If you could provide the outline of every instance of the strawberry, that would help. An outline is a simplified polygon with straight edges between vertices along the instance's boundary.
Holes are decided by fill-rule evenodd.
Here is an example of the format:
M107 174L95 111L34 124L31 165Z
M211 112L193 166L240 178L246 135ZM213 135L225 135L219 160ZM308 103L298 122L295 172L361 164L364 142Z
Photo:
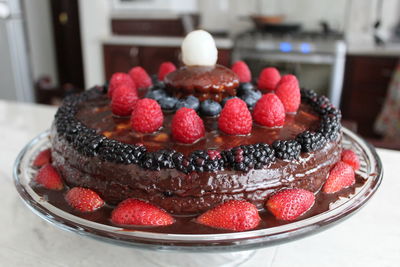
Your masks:
M139 225L158 226L162 226L169 225L174 223L173 217L163 210L149 203L136 199L131 198L123 201L113 210L111 217L112 222L116 224L123 225Z
M167 61L169 62L163 62L160 66L158 72L158 79L161 81L163 81L166 75L176 70L176 66L171 62Z
M343 150L341 156L341 160L346 163L353 167L353 168L355 171L359 169L360 167L360 163L359 159L357 155L354 151L350 150Z
M253 114L254 120L258 123L264 126L270 127L274 127L283 126L285 119L285 110L283 105L279 98L273 93L269 93L262 96L258 101L255 106Z
M43 186L48 189L55 190L59 190L63 189L63 183L61 177L55 168L50 164L47 164L40 168L39 170L35 177L35 182L42 185Z
M151 86L152 85L152 81L149 75L148 74L142 67L138 66L137 67L133 67L129 72L129 74L131 78L134 82L136 84L137 88L146 88Z
M96 210L100 208L104 205L104 202L97 193L92 190L86 188L78 187L74 187L68 191L65 197L66 200L69 205L75 209L81 212L91 212Z
M33 166L39 168L47 164L51 163L51 149L47 149L42 151L41 151L35 159L33 163Z
M157 101L149 98L144 98L136 102L135 107L132 112L131 119L131 125L133 129L137 132L144 133L151 133L156 131L163 126L163 113L160 106Z
M296 77L293 75L286 75L284 76L283 76L277 87L275 91L277 96L279 97L283 104L287 113L295 113L298 109L300 105L301 99L299 84Z
M313 206L315 201L315 197L313 193L309 191L302 189L286 189L279 191L270 197L266 203L266 207L277 219L282 220L288 221L295 220L309 210Z
M262 70L258 80L258 88L262 91L274 90L276 87L281 78L279 71L276 68L272 67L267 67L269 68L265 68Z
M342 161L339 161L333 168L330 172L330 173L323 187L323 192L328 193L333 193L337 192L346 187L353 185L355 182L355 174L352 166Z
M171 129L173 138L178 141L182 143L190 144L205 136L205 129L203 121L198 115L195 110L190 108L182 107L175 114L172 120Z
M198 223L212 227L217 228L225 229L235 231L243 231L250 230L255 228L259 225L260 219L257 208L251 203L245 201L239 200L230 200L212 209L207 211L198 217L196 220Z
M233 98L228 100L221 111L220 116L218 120L218 126L220 130L227 134L234 135L245 135L250 133L252 129L252 118L250 112L247 107L247 104L242 100L238 98Z
M120 85L114 90L112 99L111 104L112 109L112 113L119 116L127 116L131 115L133 108L135 104L138 99L137 91L132 89L131 87L124 85Z
M119 72L112 74L110 81L109 80L108 97L111 98L112 98L113 93L116 88L121 85L124 85L128 87L135 88L136 88L136 85L128 74L120 72Z
M231 68L233 72L234 72L238 75L239 79L240 82L243 83L251 82L251 72L247 64L243 61L236 61L232 66Z

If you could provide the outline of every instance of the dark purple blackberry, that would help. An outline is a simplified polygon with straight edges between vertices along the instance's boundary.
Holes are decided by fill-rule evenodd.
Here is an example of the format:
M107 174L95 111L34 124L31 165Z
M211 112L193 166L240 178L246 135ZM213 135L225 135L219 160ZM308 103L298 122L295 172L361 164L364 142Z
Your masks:
M231 167L236 170L243 171L247 171L253 168L260 169L266 164L273 161L275 159L274 152L267 144L257 144L253 145L244 145L232 148L232 149L224 151L221 154L227 167Z
M300 143L302 151L305 152L309 152L317 150L323 147L326 143L326 139L321 133L317 132L314 132L306 131L302 133L301 133L296 137L296 141Z
M229 97L225 97L221 102L221 106L224 107L224 106L228 100L235 98L237 97L235 96L227 96Z
M162 109L166 111L174 111L175 109L176 104L178 101L178 99L174 97L167 96L162 98L158 101Z
M237 90L237 96L241 97L243 95L249 92L254 90L254 88L255 88L253 84L249 82L245 82L247 83L240 83L240 84Z
M205 116L216 116L220 113L222 108L220 104L218 102L208 99L200 103L200 113Z
M301 96L302 100L307 102L308 103L315 102L318 96L316 92L312 90L302 88L301 91Z
M199 99L196 97L192 95L190 95L185 98L179 100L176 104L175 109L178 110L183 107L189 108L193 109L197 111L199 109L200 103Z
M196 172L197 171L202 172L206 171L207 172L211 171L222 170L223 166L223 161L221 157L217 157L213 159L211 159L208 152L203 150L197 150L192 152L189 158L190 165L194 166Z
M340 117L338 116L332 116L326 115L322 117L320 124L319 132L327 139L332 141L336 139L338 136L341 126L340 121Z
M271 145L274 149L276 158L283 159L296 159L299 157L301 150L301 144L294 140L277 140Z

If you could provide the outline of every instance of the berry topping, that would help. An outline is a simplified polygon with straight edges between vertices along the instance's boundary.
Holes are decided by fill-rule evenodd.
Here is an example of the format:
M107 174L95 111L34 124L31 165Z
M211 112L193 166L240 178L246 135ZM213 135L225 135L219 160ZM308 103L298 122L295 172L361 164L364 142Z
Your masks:
M330 172L328 178L323 187L323 192L328 193L333 193L337 192L346 187L350 186L355 183L355 174L352 166L342 161L339 161L333 168Z
M205 129L204 124L201 118L197 114L195 110L189 108L183 107L178 110L173 117L171 126L172 130L172 135L174 139L182 143L190 144L193 143L205 135Z
M178 101L178 99L174 97L166 96L166 97L159 99L159 103L162 109L166 111L171 111L175 110L175 107Z
M274 90L279 82L281 78L279 71L276 68L272 67L267 67L269 68L264 68L261 73L258 80L258 87L261 91Z
M247 107L246 103L242 100L238 98L234 98L227 101L225 105L220 114L218 122L218 126L220 130L227 134L234 135L245 135L250 133L252 129L252 118L250 112Z
M120 116L129 116L132 112L133 108L135 104L138 99L137 91L128 86L124 85L121 85L115 89L113 95L111 103L112 111L113 114Z
M161 81L163 81L165 76L169 73L174 71L176 70L176 66L171 62L163 62L160 66L158 72L158 79Z
M183 99L180 99L176 104L175 108L178 110L183 107L184 107L196 110L196 111L199 109L200 103L199 99L196 97L192 95L190 95Z
M253 114L254 120L258 123L264 126L270 127L274 127L283 126L285 121L285 110L283 105L279 98L275 94L269 93L262 96L255 106Z
M131 119L131 125L133 129L137 132L144 133L151 133L156 131L162 127L164 117L160 105L155 100L147 98L143 98L145 99L138 100L132 112Z
M236 61L232 66L231 68L233 72L234 72L238 75L239 79L239 81L243 83L247 83L251 81L251 73L249 68L247 64L243 61Z
M49 163L51 163L51 149L48 149L41 151L35 159L33 163L33 166L38 168L43 166Z
M301 150L301 144L294 140L281 141L283 140L276 140L272 145L275 151L275 156L280 159L287 159L291 160L292 159L296 159L299 157Z
M232 148L233 149L223 151L221 154L224 160L227 167L233 167L233 169L240 171L248 171L252 168L257 169L262 169L264 165L275 160L274 150L267 144L259 143L261 144L249 145L244 145Z
M109 80L108 93L108 97L111 98L112 98L114 90L121 85L124 85L133 89L137 88L134 82L129 75L125 73L117 72L112 75L110 81Z
M151 86L152 85L152 81L149 75L148 74L142 67L138 66L137 67L133 67L129 72L129 74L131 78L134 82L136 84L137 88L146 88Z
M207 153L210 159L213 160L217 159L221 159L221 155L219 151L215 150L208 150Z
M230 200L204 213L198 217L196 221L201 224L209 226L214 228L218 228L230 230L235 231L243 231L250 230L255 228L259 225L260 219L257 208L252 204L248 202L239 200Z
M237 96L239 96L239 97L247 93L248 92L253 91L254 89L254 85L252 83L248 82L244 83L240 83L240 84L237 90Z
M53 190L61 190L63 187L63 183L61 177L57 171L52 165L48 164L46 164L39 170L35 177L35 182L44 186L45 188Z
M65 198L68 204L75 209L82 212L90 212L94 211L98 209L104 205L104 202L97 193L89 189L80 187L75 187L70 190L66 194Z
M249 90L239 97L247 104L247 106L250 108L252 108L262 96L261 92L259 91Z
M266 203L266 207L277 219L289 221L297 219L299 217L309 210L314 204L315 200L315 196L312 192L302 189L284 189L271 196Z
M224 107L227 101L231 99L238 98L235 96L227 96L229 97L224 97L226 98L222 99L221 104L222 107Z
M112 222L116 224L123 225L137 225L158 226L162 226L169 225L174 223L173 217L164 211L157 207L149 203L136 199L131 198L123 201L113 210L111 217Z
M353 167L353 168L355 171L359 169L360 167L360 163L359 159L357 155L354 151L350 150L343 150L341 156L341 160L346 163Z
M302 151L304 152L308 152L315 151L321 148L325 145L327 141L325 137L320 133L319 132L315 133L315 132L306 131L297 135L296 140L300 143Z
M164 98L168 96L164 89L153 89L155 90L151 90L146 93L145 97L148 98L155 99L153 100L159 101Z
M221 111L221 106L218 102L208 99L200 103L200 113L205 116L217 116Z
M283 76L277 87L275 91L277 96L280 98L285 108L286 112L291 113L295 113L298 109L300 105L301 99L299 84L296 77L293 75L287 75Z

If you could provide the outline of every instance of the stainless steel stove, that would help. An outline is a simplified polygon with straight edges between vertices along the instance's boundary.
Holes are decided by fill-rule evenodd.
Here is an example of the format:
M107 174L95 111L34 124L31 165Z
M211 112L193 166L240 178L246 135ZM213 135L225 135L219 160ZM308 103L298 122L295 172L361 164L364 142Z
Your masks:
M275 66L283 73L293 73L298 76L301 86L307 88L312 89L322 94L328 95L334 105L340 106L340 102L345 64L346 46L342 35L337 33L307 32L277 33L269 33L258 31L252 31L239 34L235 40L235 46L233 54L233 60L245 60L249 65L252 70L256 74L260 72L262 68L269 66Z

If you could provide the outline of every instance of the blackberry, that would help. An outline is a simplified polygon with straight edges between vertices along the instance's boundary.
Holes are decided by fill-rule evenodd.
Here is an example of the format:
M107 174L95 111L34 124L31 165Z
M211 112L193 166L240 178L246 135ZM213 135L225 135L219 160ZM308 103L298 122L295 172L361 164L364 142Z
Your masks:
M199 109L200 103L199 99L196 97L192 95L190 95L183 99L180 99L176 104L175 108L178 110L183 107L189 108L193 109L197 111Z
M264 165L275 160L274 151L266 144L257 144L253 145L244 145L232 148L232 149L224 151L221 154L227 167L231 167L236 170L243 171L248 171L253 168L257 169L261 169Z
M332 116L326 115L324 116L323 116L321 121L320 123L320 127L319 132L327 139L332 141L335 140L338 136L341 125L340 124L340 117L338 116Z
M316 92L312 90L302 88L301 91L301 96L302 100L307 101L305 102L310 103L316 101L316 100L318 96Z
M205 116L217 116L221 111L221 106L219 103L209 99L208 99L200 103L200 113Z
M317 132L314 132L306 131L302 133L301 133L296 137L296 141L300 143L303 152L309 152L317 150L323 147L326 143L326 139L321 133Z
M157 89L153 90L150 90L146 93L145 97L148 98L155 99L153 100L159 101L163 98L167 97L167 93L162 89Z
M172 97L166 96L168 97L161 98L159 101L159 103L162 109L168 111L174 111L175 109L176 104L178 101L178 99L174 97Z
M254 85L252 83L248 82L246 83L240 83L240 84L237 90L237 94L239 97L247 93L248 92L253 91L254 89Z
M221 170L223 167L223 161L221 157L216 157L212 159L209 154L208 151L200 150L196 150L191 153L189 162L191 166L194 166L195 170L200 172L207 171L207 172L212 171Z
M254 107L254 106L261 97L262 95L260 91L258 91L250 90L243 94L240 98L247 104L248 108L250 108Z
M301 151L301 147L300 143L294 140L276 140L272 145L275 151L275 154L276 158L283 159L298 159L299 156Z

